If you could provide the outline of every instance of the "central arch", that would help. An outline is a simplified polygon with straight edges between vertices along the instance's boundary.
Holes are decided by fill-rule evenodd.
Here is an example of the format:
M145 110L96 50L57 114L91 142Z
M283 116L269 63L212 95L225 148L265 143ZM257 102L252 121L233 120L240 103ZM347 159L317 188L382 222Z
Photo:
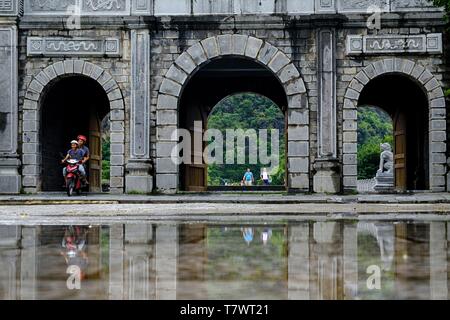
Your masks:
M171 156L172 150L177 147L178 139L173 134L180 126L181 120L180 112L182 104L182 98L195 75L209 64L215 64L216 68L211 72L210 76L223 77L230 68L227 63L230 59L239 60L242 65L270 75L282 92L284 103L287 127L287 187L292 190L309 191L309 113L305 85L296 66L285 53L269 43L254 37L235 34L229 34L208 38L196 43L178 57L166 73L159 89L156 116L157 135L156 140L156 189L161 192L176 192L179 188L180 166L173 162ZM206 99L218 96L205 91ZM211 85L219 93L218 83L215 81ZM226 90L222 93L217 95L224 99ZM260 79L258 75L254 79Z

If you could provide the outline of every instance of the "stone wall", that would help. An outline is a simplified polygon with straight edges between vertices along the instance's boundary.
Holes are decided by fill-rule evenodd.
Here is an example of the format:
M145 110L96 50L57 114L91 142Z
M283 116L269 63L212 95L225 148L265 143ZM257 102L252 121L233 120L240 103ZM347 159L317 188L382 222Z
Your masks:
M39 191L40 179L39 103L41 94L47 91L50 80L76 72L64 69L66 64L81 63L81 74L87 74L101 83L110 99L112 111L112 151L111 186L113 192L152 192L156 184L153 180L160 134L157 130L158 120L158 104L163 80L167 78L169 70L191 46L203 40L229 34L249 36L257 42L269 43L282 52L293 65L306 90L298 104L304 108L302 115L308 137L291 144L292 148L307 145L308 173L303 169L306 159L288 164L302 175L291 176L299 190L326 192L350 191L356 189L356 100L364 86L368 70L374 68L374 75L394 72L407 73L423 86L432 107L430 111L431 190L443 191L448 184L445 180L448 142L450 113L446 109L442 88L448 86L447 42L440 38L445 30L442 12L430 6L428 1L412 2L385 0L378 2L384 13L381 17L381 30L367 29L368 14L364 14L370 1L303 1L300 7L291 0L279 1L266 0L261 2L223 1L212 7L207 1L192 2L183 0L167 2L157 1L143 3L131 0L121 0L113 11L107 7L91 8L83 1L80 30L71 30L65 25L67 8L36 7L33 1L27 2L21 16L21 1L14 1L10 11L0 12L1 35L10 34L12 38L0 38L3 42L12 41L17 34L18 47L10 43L11 56L5 56L13 69L17 60L17 81L4 82L13 90L17 89L18 103L11 99L7 100L7 132L13 137L12 144L0 152L0 193L17 193L22 188L29 193ZM232 13L280 13L276 15L255 14L228 15ZM298 114L288 113L288 119L298 118ZM16 71L10 69L13 75L7 79L15 79ZM187 72L183 84L192 74ZM14 190L4 187L13 184ZM447 46L442 51L442 41Z

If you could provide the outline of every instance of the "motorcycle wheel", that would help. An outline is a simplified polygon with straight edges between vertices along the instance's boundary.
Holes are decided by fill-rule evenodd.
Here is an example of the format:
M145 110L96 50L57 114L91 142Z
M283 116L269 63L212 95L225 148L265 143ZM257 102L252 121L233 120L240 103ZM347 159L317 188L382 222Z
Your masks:
M68 183L67 190L67 194L70 198L73 194L73 193L75 186L74 180L70 180Z

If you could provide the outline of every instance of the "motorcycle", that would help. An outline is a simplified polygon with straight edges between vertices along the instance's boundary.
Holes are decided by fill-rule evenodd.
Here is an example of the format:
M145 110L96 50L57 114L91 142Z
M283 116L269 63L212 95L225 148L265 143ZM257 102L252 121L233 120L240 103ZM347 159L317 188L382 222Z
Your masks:
M65 161L67 162L66 170L67 170L65 179L66 181L66 188L67 194L70 198L74 193L74 192L78 195L80 195L82 190L82 184L79 170L80 162L76 160L72 159L69 159Z

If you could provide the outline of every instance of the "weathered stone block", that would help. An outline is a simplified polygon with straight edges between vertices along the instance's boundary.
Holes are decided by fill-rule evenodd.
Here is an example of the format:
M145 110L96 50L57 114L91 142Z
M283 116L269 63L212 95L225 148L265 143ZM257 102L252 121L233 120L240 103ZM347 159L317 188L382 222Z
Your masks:
M282 69L279 73L279 78L282 83L285 83L292 80L297 78L300 77L300 74L296 67L295 68L294 64L290 63Z
M219 51L217 42L215 37L211 37L201 41L201 43L209 59L216 57L219 55Z
M245 53L246 48L248 39L248 36L244 35L242 35L234 34L232 38L233 52L233 54L238 55L244 55Z
M245 51L245 55L251 58L256 58L263 44L263 40L252 37L249 37L247 42L247 46ZM276 71L275 72L275 73L283 67L285 65L283 65ZM284 64L287 65L287 64L288 63Z
M190 55L186 52L185 52L179 56L175 62L178 66L188 74L192 73L195 69L197 66Z
M290 82L289 82L284 85L286 92L287 95L294 95L299 94L306 93L306 90L303 79L298 78L294 80Z
M159 191L163 191L171 190L175 193L178 186L178 179L176 174L157 174L156 179L156 187Z
M177 125L178 121L178 114L176 110L158 110L157 113L157 124L160 125Z
M177 97L180 95L182 87L181 86L181 85L169 79L165 79L162 83L160 90L161 93L163 93Z
M272 59L278 51L278 49L269 43L267 42L265 42L260 51L258 55L258 60L264 64L266 64L267 65Z
M198 42L190 47L187 51L197 65L201 65L203 63L207 60L207 57L205 52L200 42Z
M309 122L309 112L308 110L294 109L290 109L288 112L288 124L297 125L307 125Z
M168 95L160 94L158 96L158 109L163 110L174 110L178 109L178 101L179 101L176 97Z
M309 175L307 174L289 174L288 177L288 187L294 189L299 189L305 191L309 191L310 187L309 182Z
M232 52L232 36L231 34L227 34L225 35L221 35L217 37L217 41L219 48L219 53L222 55L230 55Z
M299 158L291 157L288 159L289 171L289 172L294 173L308 173L309 171L309 159L307 158Z
M276 54L272 60L268 65L271 70L275 73L276 73L280 70L290 62L289 58L282 52L280 51L276 53Z
M182 85L184 83L188 76L185 72L178 68L174 65L172 65L170 69L168 71L166 75L166 78L173 80L178 83Z
M289 126L288 129L288 140L291 141L309 141L309 127L304 125L302 126Z
M308 157L309 155L309 143L307 142L294 142L290 141L292 142L288 142L288 156L291 157Z

